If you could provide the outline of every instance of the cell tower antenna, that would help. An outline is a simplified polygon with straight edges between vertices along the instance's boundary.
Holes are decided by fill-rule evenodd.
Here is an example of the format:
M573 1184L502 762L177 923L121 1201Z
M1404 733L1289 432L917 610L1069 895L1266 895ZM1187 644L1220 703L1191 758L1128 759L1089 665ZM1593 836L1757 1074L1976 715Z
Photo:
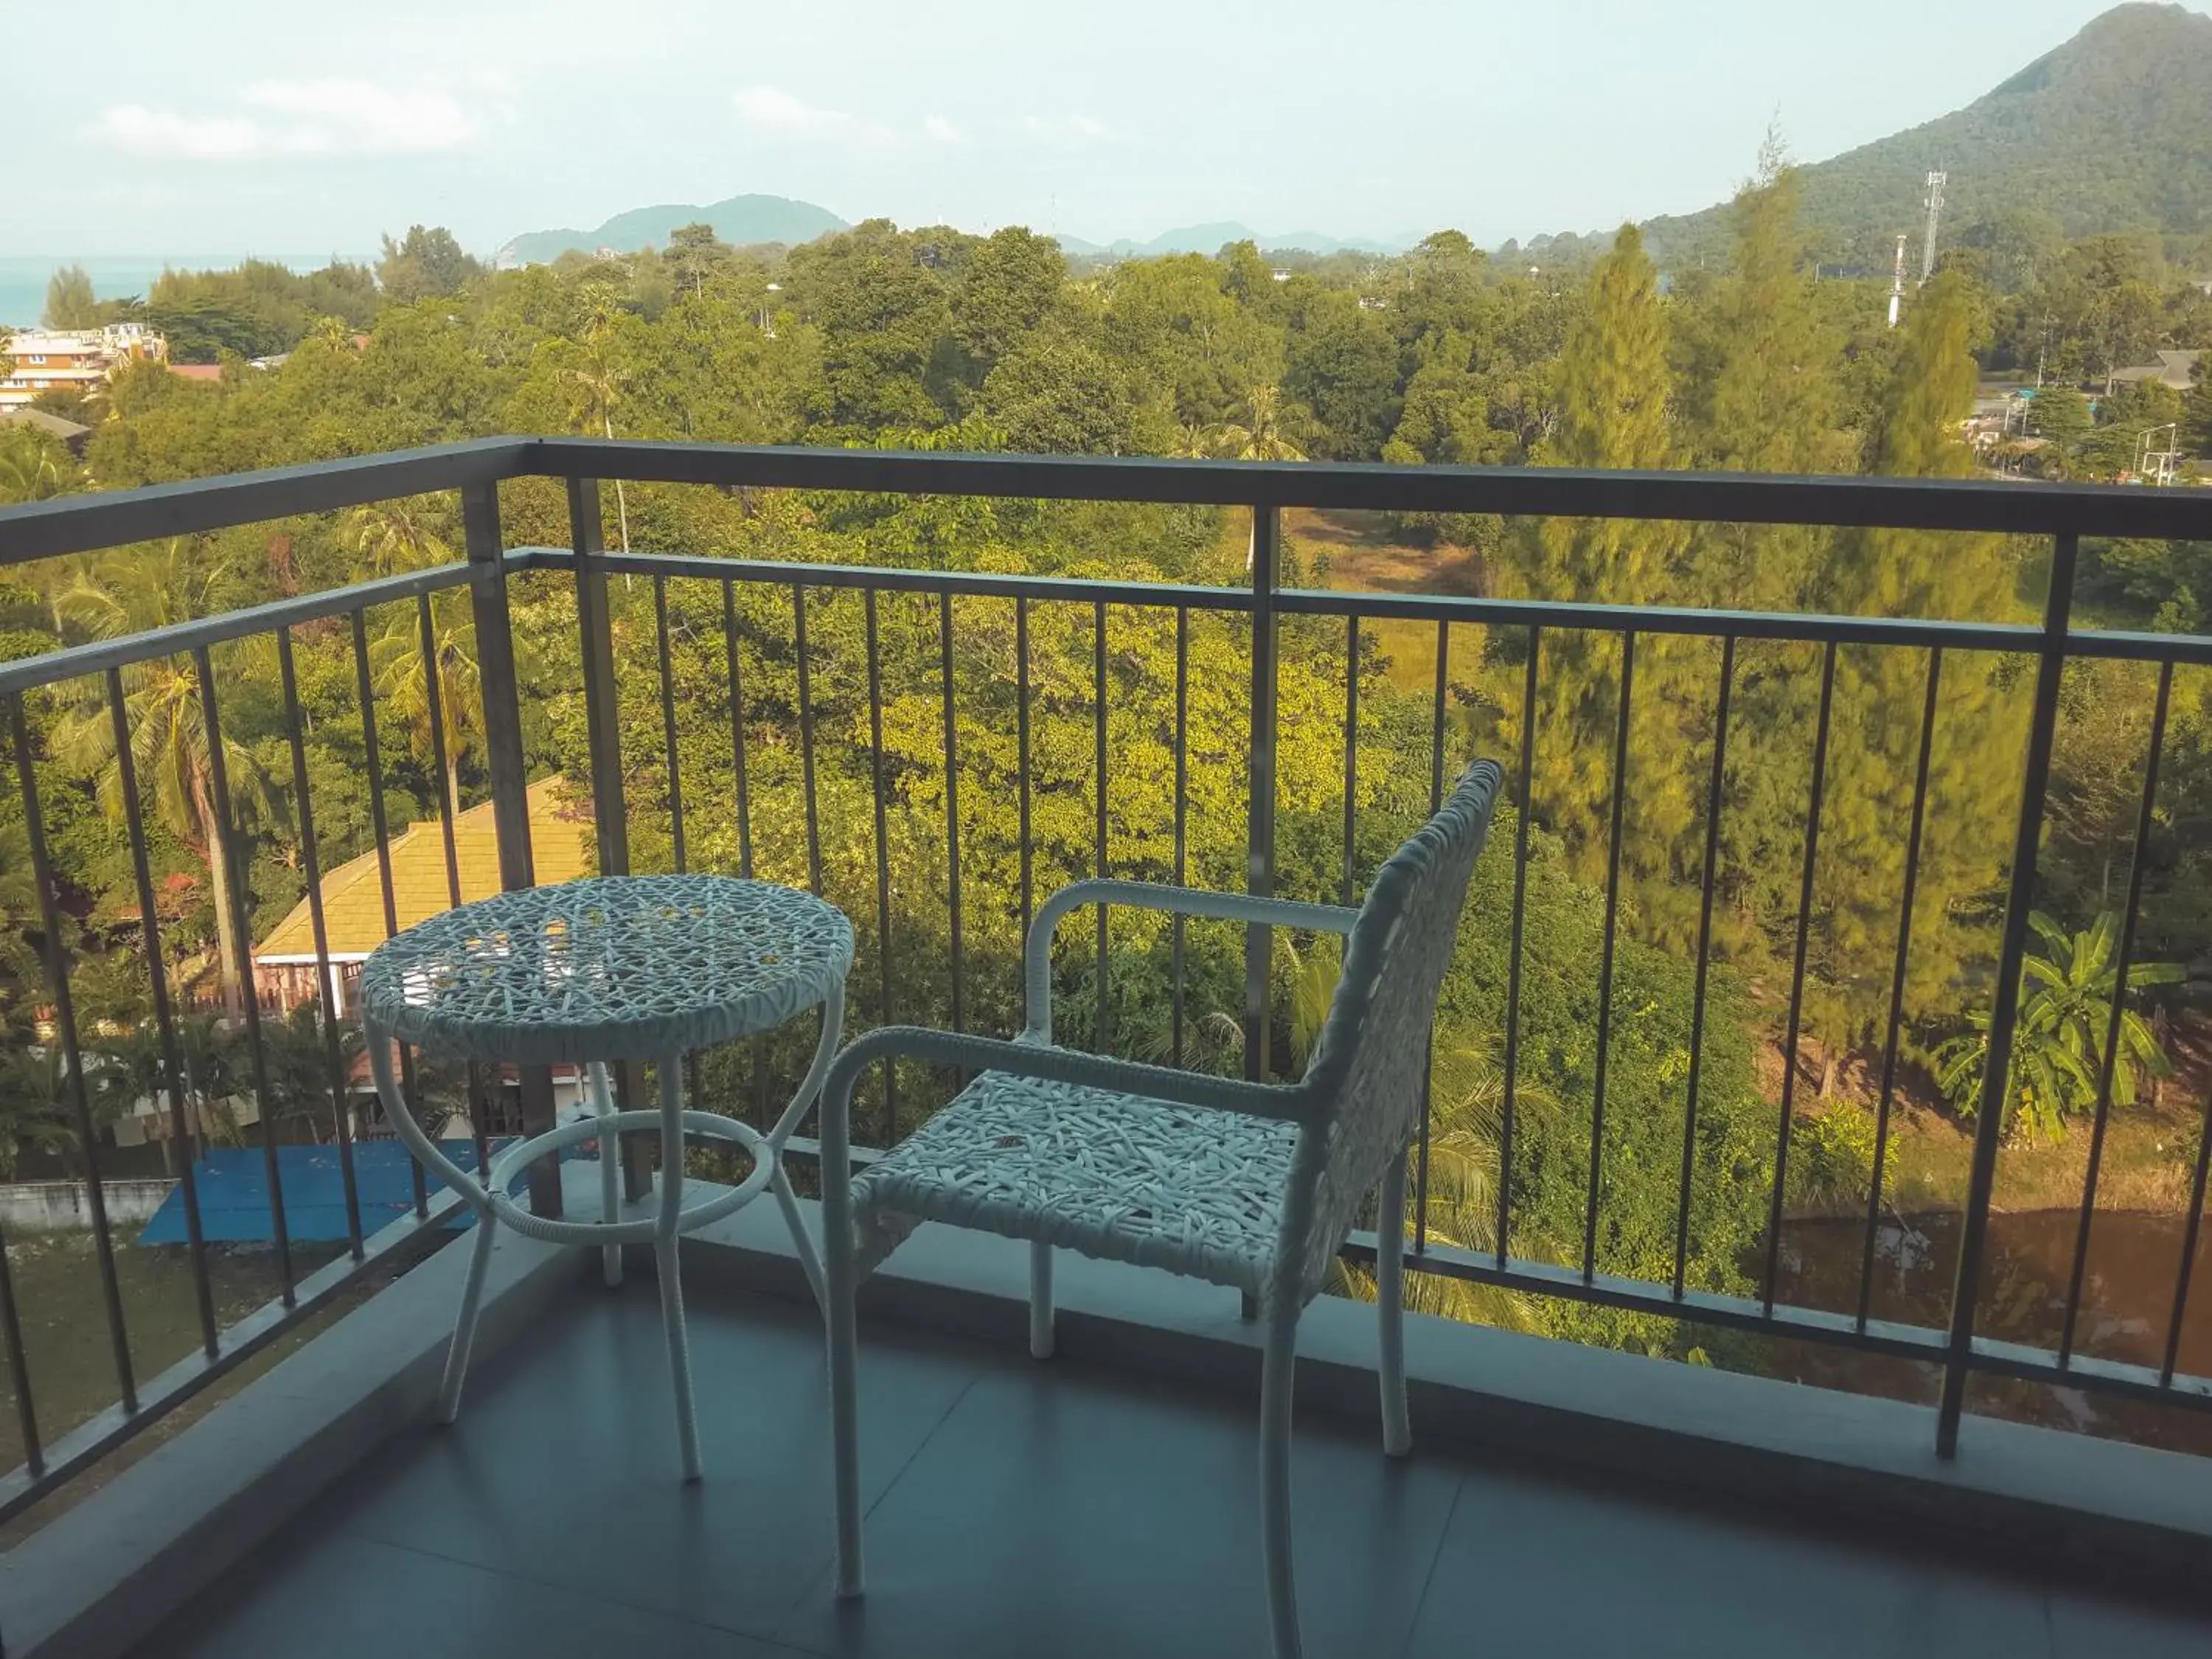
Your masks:
M1944 206L1948 173L1938 169L1927 174L1926 219L1921 281L1923 285L1935 273L1941 216Z
M1888 325L1893 330L1899 325L1905 292L1905 278L1907 236L1900 234L1897 239L1893 290L1889 299Z

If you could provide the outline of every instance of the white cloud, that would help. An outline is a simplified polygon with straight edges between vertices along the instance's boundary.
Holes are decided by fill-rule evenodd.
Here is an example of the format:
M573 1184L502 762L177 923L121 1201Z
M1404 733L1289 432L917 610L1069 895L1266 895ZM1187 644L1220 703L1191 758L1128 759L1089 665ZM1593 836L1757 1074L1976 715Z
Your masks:
M1024 115L1020 121L1023 131L1030 137L1037 138L1097 142L1109 139L1113 135L1104 123L1079 112L1054 116Z
M200 161L234 161L276 156L428 155L459 150L476 141L503 108L465 102L446 89L428 86L396 88L357 79L330 77L254 83L238 94L243 112L190 113L134 103L110 106L94 122L94 133L112 147L134 154Z
M757 84L738 89L732 94L732 105L741 120L763 131L795 137L821 139L864 145L886 145L896 143L898 136L889 125L846 112L809 105L794 95L774 86Z
M950 119L933 113L924 116L921 125L921 135L930 142L948 144L959 144L966 142L966 133Z

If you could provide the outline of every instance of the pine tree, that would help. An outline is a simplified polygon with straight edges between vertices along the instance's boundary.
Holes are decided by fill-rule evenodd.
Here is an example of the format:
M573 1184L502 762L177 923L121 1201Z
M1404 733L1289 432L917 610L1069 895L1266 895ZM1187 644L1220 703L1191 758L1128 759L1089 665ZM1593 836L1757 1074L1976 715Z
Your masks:
M1585 306L1568 333L1556 373L1554 429L1537 457L1544 465L1656 470L1673 461L1667 316L1639 231L1628 225L1591 272ZM1698 859L1692 799L1682 754L1697 700L1691 667L1705 655L1698 644L1658 634L1637 638L1630 714L1628 805L1623 814L1623 887L1647 928L1663 938L1679 937L1694 908L1694 884L1685 904L1679 879ZM1602 876L1608 852L1623 655L1619 638L1579 630L1551 629L1543 639L1537 694L1533 797L1536 813L1565 841L1571 867L1584 879ZM1674 524L1622 520L1547 519L1509 538L1503 556L1508 585L1524 595L1625 605L1664 605L1675 600L1684 533Z
M1833 1042L1876 1040L1887 996L1928 665L1926 653L1893 647L1853 647L1838 652L1832 745L1816 884L1817 986L1810 994L1814 1021ZM1929 780L1906 1000L1907 1012L1928 1012L1955 988L1964 963L1987 946L1984 897L1995 891L2018 801L2028 700L2017 661L1960 649L1944 653ZM1819 597L1828 608L1848 613L2001 621L2017 616L2018 547L2002 537L1882 529L1853 538L1843 546ZM1875 447L1878 470L1892 476L1964 477L1974 465L1960 429L1971 410L1977 371L1967 350L1971 298L1960 277L1945 273L1922 290L1905 331Z

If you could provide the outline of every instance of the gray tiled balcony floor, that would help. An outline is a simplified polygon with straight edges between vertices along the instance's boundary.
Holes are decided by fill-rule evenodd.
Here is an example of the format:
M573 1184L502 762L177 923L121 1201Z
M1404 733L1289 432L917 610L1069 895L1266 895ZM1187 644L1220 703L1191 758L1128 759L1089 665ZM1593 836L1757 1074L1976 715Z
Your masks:
M988 1656L1220 1656L1264 1652L1252 1402L874 1323L864 1325L861 1404L871 1592L860 1608L840 1610L830 1597L828 1455L818 1327L799 1304L695 1293L691 1330L708 1476L688 1490L677 1481L656 1301L647 1282L615 1295L588 1288L478 1373L458 1429L412 1432L139 1650L143 1659L422 1659L512 1654L552 1659L660 1655L745 1659L813 1654L983 1659ZM1312 1413L1299 1425L1295 1474L1298 1566L1309 1651L1316 1659L1733 1656L2199 1656L2212 1652L2212 1625L1793 1529L1786 1516L1721 1514L1504 1468L1419 1441L1407 1462L1385 1461L1371 1430Z

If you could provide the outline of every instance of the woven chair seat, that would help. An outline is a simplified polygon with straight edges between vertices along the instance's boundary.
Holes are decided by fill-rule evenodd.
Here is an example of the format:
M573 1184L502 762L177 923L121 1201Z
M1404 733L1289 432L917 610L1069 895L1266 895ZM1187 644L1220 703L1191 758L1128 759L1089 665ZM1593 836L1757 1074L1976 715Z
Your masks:
M908 1139L854 1178L852 1190L865 1255L878 1259L920 1220L940 1221L1163 1269L1258 1293L1275 1261L1297 1130L1285 1123L1088 1087L985 1073Z

